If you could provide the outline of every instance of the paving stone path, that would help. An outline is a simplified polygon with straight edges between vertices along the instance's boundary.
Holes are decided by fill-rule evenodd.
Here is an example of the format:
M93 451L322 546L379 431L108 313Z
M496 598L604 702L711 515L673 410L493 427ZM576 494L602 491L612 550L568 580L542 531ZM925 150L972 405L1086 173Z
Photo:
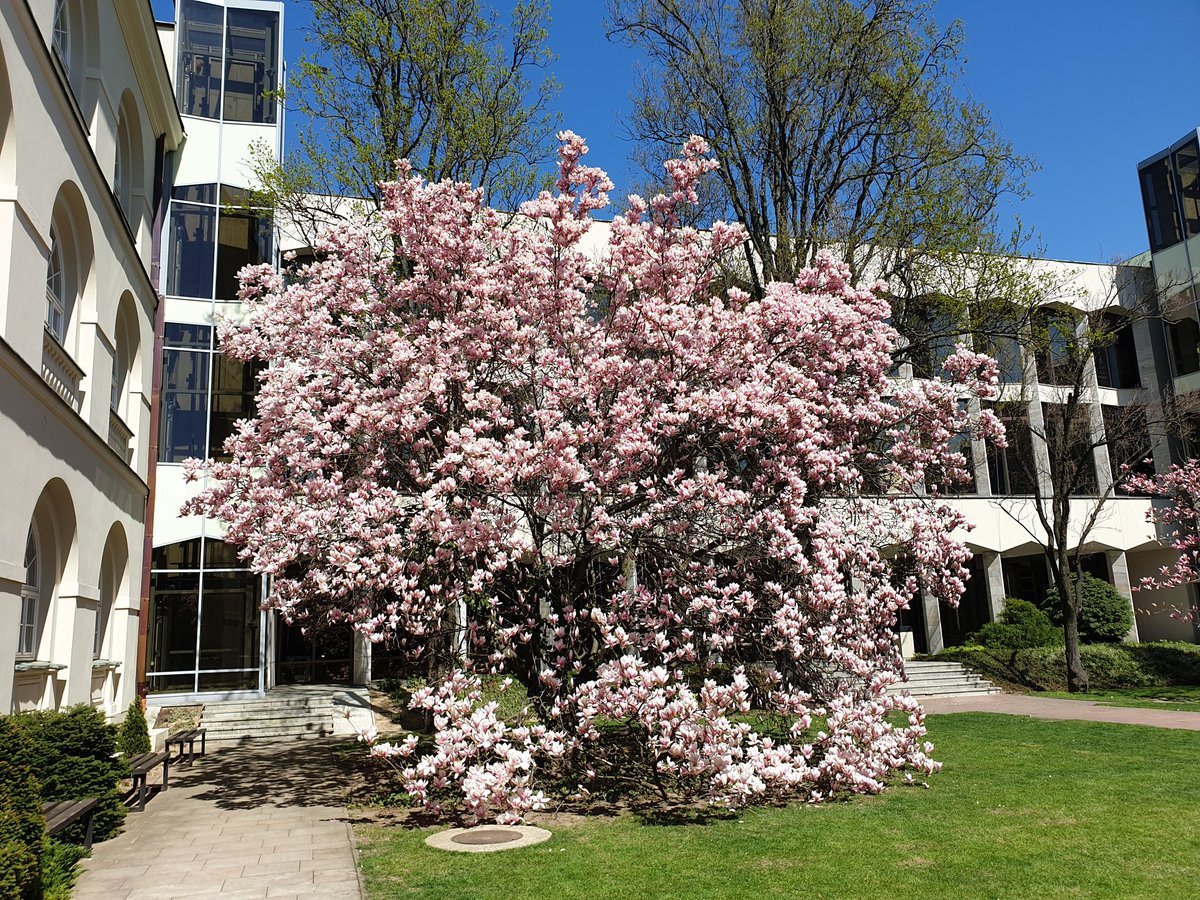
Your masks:
M151 797L144 812L130 812L119 837L94 846L92 857L81 864L82 872L73 895L74 900L169 900L173 898L363 898L351 828L330 758L330 741L314 740L285 743L258 743L213 750L191 767L171 768L170 788Z
M982 712L1002 713L1050 719L1094 721L1200 731L1200 712L1194 712L1110 706L1083 700L1071 700L1016 694L996 694L992 695L924 698L921 702L927 713Z

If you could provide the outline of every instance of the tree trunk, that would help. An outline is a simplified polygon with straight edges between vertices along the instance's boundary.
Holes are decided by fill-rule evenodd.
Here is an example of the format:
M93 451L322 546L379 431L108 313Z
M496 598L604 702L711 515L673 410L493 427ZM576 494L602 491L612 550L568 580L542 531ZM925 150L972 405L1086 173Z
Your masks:
M1088 677L1081 660L1078 620L1078 611L1074 596L1075 592L1073 587L1067 591L1060 593L1063 614L1068 691L1074 693L1088 691Z

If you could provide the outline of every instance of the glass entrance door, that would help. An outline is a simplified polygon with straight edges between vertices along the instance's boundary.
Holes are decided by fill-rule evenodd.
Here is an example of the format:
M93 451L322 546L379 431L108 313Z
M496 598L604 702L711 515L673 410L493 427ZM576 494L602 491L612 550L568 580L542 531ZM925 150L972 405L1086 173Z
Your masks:
M313 635L306 634L298 625L290 625L280 620L277 631L276 658L276 683L281 685L292 684L350 684L353 676L353 633L348 625L330 626Z

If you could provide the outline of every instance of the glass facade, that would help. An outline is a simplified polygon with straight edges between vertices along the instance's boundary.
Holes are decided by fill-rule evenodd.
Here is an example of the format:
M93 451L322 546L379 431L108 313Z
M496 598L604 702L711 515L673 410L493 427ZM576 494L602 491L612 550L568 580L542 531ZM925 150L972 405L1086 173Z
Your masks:
M279 87L279 17L276 12L225 8L220 5L192 0L182 0L178 6L177 23L179 69L176 80L179 106L184 115L242 123L275 124L277 102L270 94Z
M257 376L263 367L260 362L243 363L220 354L214 343L214 329L205 325L165 323L158 461L162 463L179 463L189 458L229 459L224 448L225 439L233 433L236 421L253 415Z
M1124 317L1109 312L1103 316L1100 332L1106 339L1098 342L1093 351L1097 380L1100 387L1121 388L1134 388L1142 386L1132 327Z
M264 613L260 610L263 578L249 571L229 546L216 539L202 537L154 549L152 560L147 673L152 692L186 692L258 689L262 687L260 663Z
M991 493L995 496L1034 493L1035 463L1032 444L1032 437L1026 405L1017 402L995 404L995 412L1006 428L1007 447L1001 448L991 442L987 444L987 456Z

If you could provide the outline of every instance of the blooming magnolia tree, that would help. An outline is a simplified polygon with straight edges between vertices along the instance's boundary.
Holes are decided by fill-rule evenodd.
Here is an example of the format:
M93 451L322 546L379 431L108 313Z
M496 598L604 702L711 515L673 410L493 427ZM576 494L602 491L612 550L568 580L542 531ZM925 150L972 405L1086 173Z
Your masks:
M1168 500L1166 504L1153 506L1147 513L1148 519L1166 532L1166 543L1179 553L1179 558L1172 565L1161 568L1157 575L1144 578L1136 588L1140 590L1167 589L1200 582L1200 458L1193 458L1180 465L1176 465L1163 474L1154 476L1135 474L1127 475L1126 484L1130 489ZM1187 621L1195 621L1196 608L1177 608L1170 611L1173 617Z
M185 511L220 517L254 569L274 577L271 605L303 623L349 622L372 640L397 645L438 674L412 701L432 715L434 737L373 748L397 761L410 794L431 808L461 805L472 819L514 820L545 803L546 784L576 788L629 781L659 797L737 806L778 797L877 791L898 770L934 771L917 702L886 692L903 670L894 628L898 612L919 590L956 603L969 554L951 535L965 520L938 498L945 487L968 476L952 440L969 427L960 399L994 392L995 363L960 347L945 363L943 380L908 382L889 379L896 339L882 285L853 286L843 265L826 255L793 282L770 284L760 302L718 281L723 265L746 238L740 226L718 223L705 233L679 224L701 178L717 166L699 138L666 167L675 190L647 201L635 196L607 230L593 224L612 186L602 171L582 165L583 140L564 132L557 193L544 192L509 221L466 184L426 184L401 162L379 223L360 222L326 233L314 261L287 278L263 266L242 274L247 320L220 327L227 354L268 362L252 418L226 443L233 460L190 467L210 481ZM531 699L517 722L480 700L481 674L517 680ZM1002 442L997 422L987 413L975 428Z

